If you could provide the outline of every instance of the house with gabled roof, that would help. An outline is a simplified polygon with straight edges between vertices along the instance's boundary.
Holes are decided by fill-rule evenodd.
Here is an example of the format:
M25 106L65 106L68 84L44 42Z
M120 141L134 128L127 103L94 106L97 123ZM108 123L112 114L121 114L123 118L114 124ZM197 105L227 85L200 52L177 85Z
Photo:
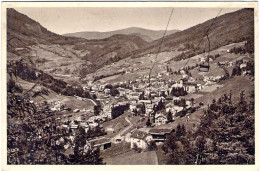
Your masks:
M103 151L111 147L111 142L109 138L101 137L102 138L93 139L88 141L92 148L98 148L102 151Z
M152 139L152 137L148 132L139 130L138 129L134 131L133 132L130 137L131 148L134 148L135 146L135 145L139 148L143 149L147 148L148 144L148 141L149 143Z
M175 131L173 128L153 128L149 130L149 134L152 136L152 140L156 142L156 143L160 143L165 141L167 136L171 134L171 133Z
M168 123L167 122L167 118L164 114L160 113L158 114L156 114L155 117L155 124L156 126L160 125Z

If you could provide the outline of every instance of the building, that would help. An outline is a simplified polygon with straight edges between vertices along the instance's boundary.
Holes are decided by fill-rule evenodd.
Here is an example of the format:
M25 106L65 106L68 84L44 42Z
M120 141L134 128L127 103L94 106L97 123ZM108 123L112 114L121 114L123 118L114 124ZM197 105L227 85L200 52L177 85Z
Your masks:
M187 99L185 100L187 108L194 107L194 100L193 102L190 98L189 100Z
M110 94L110 89L106 88L104 90L105 95L106 94Z
M229 63L226 61L220 61L219 63L218 61L218 66L221 67L221 66L225 66Z
M197 91L197 85L193 83L185 83L184 86L185 91L187 91L189 93L193 93Z
M71 125L70 129L71 128L73 130L78 129L79 126L77 125Z
M77 113L80 112L80 109L75 109L74 108L73 113Z
M235 64L233 62L228 62L227 67L231 67Z
M160 125L168 123L167 122L167 118L164 114L160 113L158 114L156 114L155 117L155 124L156 126Z
M145 105L146 109L146 116L150 116L148 115L153 112L153 108L154 104L147 104Z
M171 88L182 88L183 86L183 81L181 80L179 81L178 81L171 86Z
M171 134L171 133L175 131L174 129L170 128L153 128L149 130L149 134L152 136L152 140L156 142L157 143L161 143L165 141L167 136Z
M173 114L175 114L183 110L184 108L181 106L173 106Z
M137 108L137 104L135 103L131 103L129 107L129 108L131 112L135 109Z
M189 77L188 79L188 83L189 81L190 83L195 81L196 80L192 77Z
M246 68L247 64L243 63L244 64L240 64L240 69Z
M166 107L166 111L168 114L169 111L173 112L173 108L174 104L170 103L169 103L164 107Z
M137 130L136 130L131 134L130 138L131 148L134 148L135 147L135 143L137 147L143 149L147 148L148 142L150 142L152 140L152 136L148 133L143 131Z
M103 151L111 147L111 143L110 139L103 137L102 138L94 139L89 141L89 144L91 144L91 147L94 148L98 148L102 151Z
M120 96L125 96L126 94L126 92L124 88L118 87L117 89L119 92Z

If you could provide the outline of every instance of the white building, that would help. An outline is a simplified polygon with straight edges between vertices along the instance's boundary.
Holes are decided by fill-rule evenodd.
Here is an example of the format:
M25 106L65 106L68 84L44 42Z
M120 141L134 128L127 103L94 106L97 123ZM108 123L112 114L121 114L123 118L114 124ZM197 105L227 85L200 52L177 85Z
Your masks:
M154 104L147 104L145 105L146 109L146 116L150 116L148 115L153 112L153 108Z
M171 88L179 88L183 87L183 81L181 80L177 82L172 85Z
M130 137L131 148L134 148L135 144L136 144L137 147L143 149L147 148L148 144L148 141L149 143L152 139L152 136L146 132L141 131L139 130L135 130Z
M246 67L248 65L244 63L242 64L240 64L240 69L242 69Z
M161 113L157 114L155 116L155 124L156 126L164 124L168 123L167 122L167 117Z
M189 93L193 93L197 91L196 87L197 89L196 84L188 83L190 84L185 84L184 86L185 90Z
M110 89L106 88L104 90L105 95L106 94L110 94Z
M174 106L173 109L173 113L175 114L183 110L184 108L180 106Z

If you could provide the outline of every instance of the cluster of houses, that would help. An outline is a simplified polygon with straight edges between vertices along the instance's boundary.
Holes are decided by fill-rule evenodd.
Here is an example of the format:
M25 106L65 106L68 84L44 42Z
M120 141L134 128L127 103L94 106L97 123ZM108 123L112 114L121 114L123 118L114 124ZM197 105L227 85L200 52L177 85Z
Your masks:
M182 106L176 105L175 101L179 101L182 99L180 97L171 97L171 94L174 88L182 88L188 93L193 93L203 89L211 82L215 82L221 78L221 76L217 77L205 77L203 81L200 82L191 77L188 77L187 81L182 81L185 79L175 80L168 80L162 79L166 73L159 73L151 78L149 82L149 76L141 76L137 77L135 81L127 81L118 83L117 89L119 93L116 97L112 98L109 94L110 94L110 88L105 88L107 84L94 84L92 83L84 88L92 91L91 92L96 94L99 101L105 102L103 106L102 111L98 117L112 119L111 110L112 106L117 104L121 99L127 103L129 103L129 108L132 113L136 112L140 112L144 105L145 109L144 117L150 117L154 110L154 108L161 100L163 103L167 102L166 111L167 112L171 111L173 114L173 116L185 108ZM165 114L160 113L155 115L155 125L165 124L167 121ZM192 101L186 98L186 107L193 107ZM185 75L186 73L182 69L181 74ZM108 96L110 101L106 101L106 96ZM119 99L116 101L112 102L112 99ZM127 88L124 87L119 85L127 85ZM166 97L170 97L170 99Z
M132 81L118 82L117 89L119 94L114 97L110 95L112 89L106 88L106 84L98 83L94 84L92 83L83 88L91 90L91 93L97 95L97 100L101 102L102 108L98 115L94 115L76 125L76 124L71 125L71 128L77 129L79 125L84 126L86 131L92 127L100 126L100 124L108 120L114 119L112 115L112 107L129 104L129 109L132 114L136 112L143 112L142 116L149 118L153 117L152 125L156 127L139 128L124 136L126 142L130 143L132 148L139 147L137 148L145 149L151 140L157 143L163 142L170 133L175 130L172 128L167 128L159 129L158 126L165 125L169 122L168 120L167 113L172 112L172 120L174 120L176 114L193 107L195 108L194 99L183 98L172 95L172 91L179 89L183 89L188 94L195 93L207 87L220 81L223 75L217 76L203 76L203 80L195 80L192 76L188 76L184 70L180 70L182 78L177 80L165 80L164 77L168 73L159 73L156 75L151 77L149 81L149 76L141 76ZM104 137L102 138L94 139L88 142L91 147L100 147L103 151L111 146L111 140ZM154 112L155 107L158 106L159 102L163 102L165 106L164 110L158 112ZM233 66L233 62L226 62L224 67L229 67ZM244 69L247 65L243 63L239 66ZM58 108L62 105L58 103L54 105ZM222 63L218 64L222 66Z

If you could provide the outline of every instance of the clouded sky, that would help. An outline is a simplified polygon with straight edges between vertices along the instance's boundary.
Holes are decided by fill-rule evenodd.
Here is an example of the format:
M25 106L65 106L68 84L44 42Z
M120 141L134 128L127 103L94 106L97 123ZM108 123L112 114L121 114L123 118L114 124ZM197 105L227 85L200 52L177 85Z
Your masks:
M43 26L49 30L56 33L61 34L85 31L111 31L131 27L139 27L154 30L164 30L170 15L172 8L40 8L37 7L33 8L14 8L19 12L24 14L40 23ZM174 8L174 10L169 25L168 30L172 29L176 29L183 30L198 24L215 17L218 13L220 9L218 8ZM220 14L220 15L238 10L238 8L224 8Z

